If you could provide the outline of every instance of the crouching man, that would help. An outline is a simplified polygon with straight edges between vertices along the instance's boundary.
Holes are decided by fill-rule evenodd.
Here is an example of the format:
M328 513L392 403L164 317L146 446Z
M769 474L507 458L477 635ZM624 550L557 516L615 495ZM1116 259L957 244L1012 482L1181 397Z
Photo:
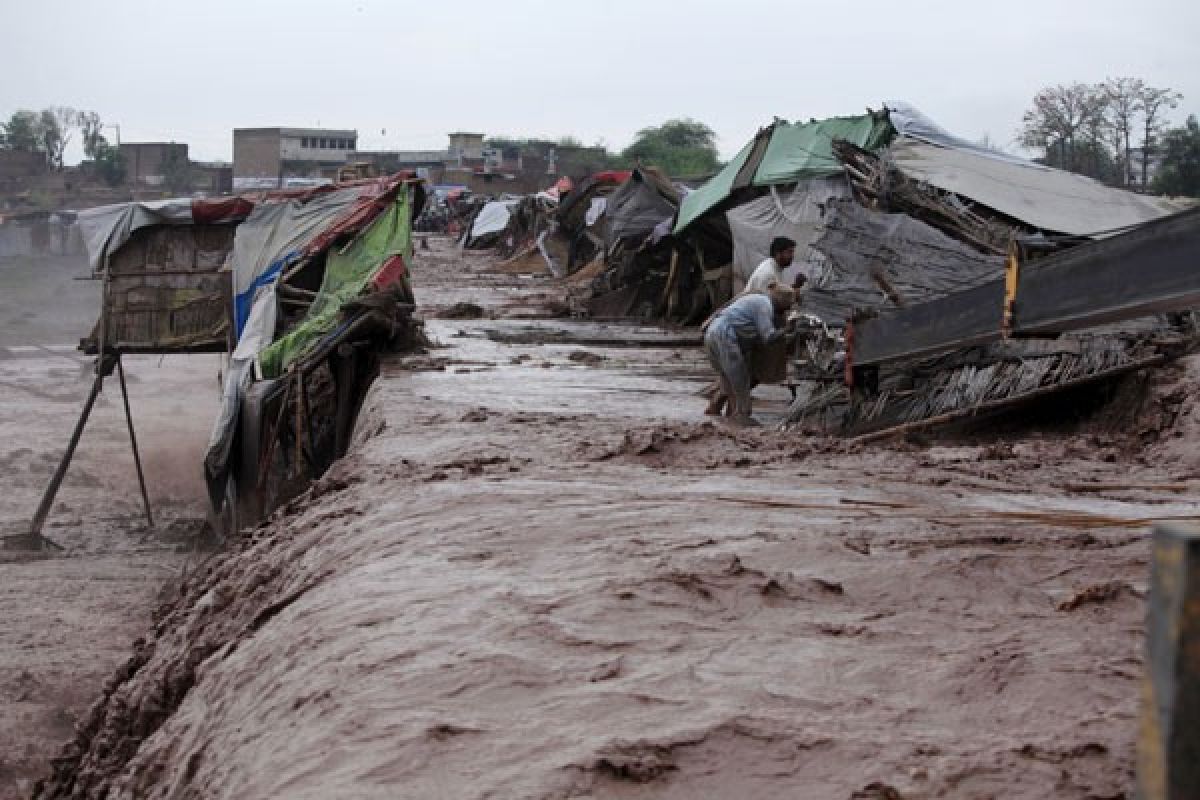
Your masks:
M752 408L751 391L753 387L750 359L757 350L787 335L788 331L776 326L775 318L788 310L794 304L795 292L787 287L772 285L766 294L749 294L739 297L723 309L709 322L705 335L705 347L710 363L718 375L721 392L731 403L730 422L736 425L751 426L760 424L751 417Z

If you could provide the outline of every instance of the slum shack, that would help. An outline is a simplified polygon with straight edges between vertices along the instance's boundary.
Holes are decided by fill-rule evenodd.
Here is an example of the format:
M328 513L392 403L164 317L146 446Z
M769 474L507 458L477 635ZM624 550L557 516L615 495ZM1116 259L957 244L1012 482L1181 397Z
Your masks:
M790 422L858 433L969 411L983 402L1015 401L1093 380L1109 379L1149 363L1152 355L1190 332L1178 329L1179 319L1161 315L1117 320L1111 325L1056 335L1052 343L1034 337L957 349L934 358L895 359L883 370L856 373L845 364L853 360L852 319L881 315L988 285L1017 263L1026 264L1180 212L1183 204L1108 187L1093 180L975 145L947 132L908 105L900 104L862 115L796 123L777 120L760 131L715 178L682 199L672 233L677 252L698 254L685 268L710 287L715 306L740 290L776 235L797 241L796 258L784 280L802 271L808 281L800 306L809 333L796 354L794 376L801 386ZM982 302L1004 304L988 295Z
M93 269L105 285L100 320L83 348L118 359L121 353L221 352L227 354L221 409L203 465L215 516L227 531L252 523L305 487L345 451L363 395L376 374L379 353L386 348L408 348L420 339L408 271L412 256L411 224L424 205L424 186L405 173L301 190L263 193L216 200L178 200L110 206L81 213L80 221Z

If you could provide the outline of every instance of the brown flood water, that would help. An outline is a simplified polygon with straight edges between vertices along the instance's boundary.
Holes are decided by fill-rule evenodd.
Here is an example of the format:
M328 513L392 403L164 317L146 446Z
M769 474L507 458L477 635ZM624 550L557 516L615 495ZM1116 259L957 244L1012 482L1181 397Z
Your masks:
M852 448L829 438L728 429L702 418L704 366L696 348L513 343L509 335L562 295L546 281L490 274L484 257L457 258L438 241L415 265L419 300L432 312L469 300L500 319L430 321L429 333L441 346L422 356L390 359L367 399L352 454L238 549L196 570L92 714L46 796L276 797L321 798L1117 797L1131 793L1150 518L1200 515L1191 495L1166 489L1080 493L1078 483L1167 484L1192 477L1121 455L1093 436L1029 435L1008 444L964 439L935 445ZM600 340L614 329L554 319L536 325ZM758 394L764 421L781 417L788 395L777 387Z

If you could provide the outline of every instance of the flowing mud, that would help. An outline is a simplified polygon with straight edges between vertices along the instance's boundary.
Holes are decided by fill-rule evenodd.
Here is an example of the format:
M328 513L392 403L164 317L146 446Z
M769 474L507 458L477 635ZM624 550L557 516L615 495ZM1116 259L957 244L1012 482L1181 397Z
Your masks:
M729 428L702 416L707 375L699 349L676 345L675 334L558 319L537 324L554 336L505 337L564 299L548 280L489 273L485 257L460 259L435 239L414 267L419 301L437 311L470 302L482 313L429 321L430 353L387 360L364 405L351 453L293 503L186 579L109 682L48 775L39 797L709 798L713 797L932 798L936 797L1107 798L1131 796L1150 521L1200 517L1190 465L1135 454L1109 433L1077 431L856 447L834 439ZM764 386L755 395L763 421L782 419L789 393Z

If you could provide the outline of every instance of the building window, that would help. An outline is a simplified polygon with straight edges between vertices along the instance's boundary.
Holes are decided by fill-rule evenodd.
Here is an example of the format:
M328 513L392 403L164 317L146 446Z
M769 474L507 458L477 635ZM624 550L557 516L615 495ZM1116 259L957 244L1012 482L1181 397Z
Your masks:
M303 148L307 148L308 146L308 138L306 137L302 137L301 142L302 149Z

